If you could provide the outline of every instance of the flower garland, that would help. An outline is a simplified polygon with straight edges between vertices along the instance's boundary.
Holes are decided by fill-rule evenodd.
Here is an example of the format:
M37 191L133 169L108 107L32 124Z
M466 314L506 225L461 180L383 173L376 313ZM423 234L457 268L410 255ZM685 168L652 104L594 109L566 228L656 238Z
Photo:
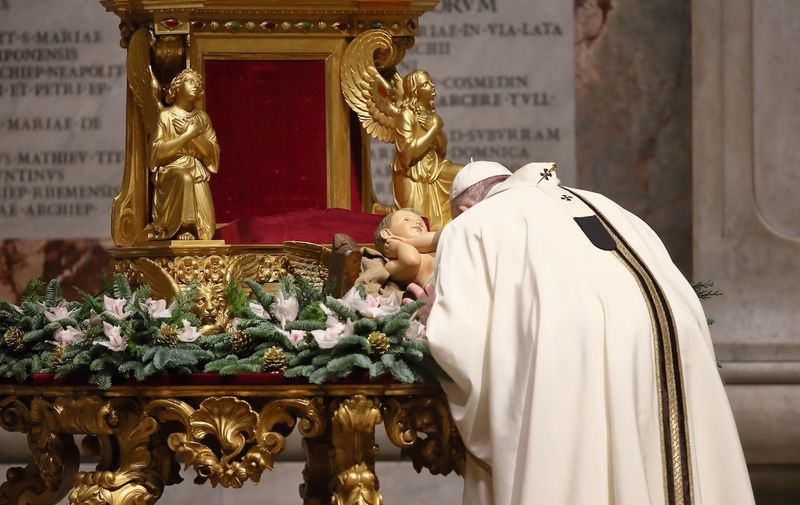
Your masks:
M32 281L21 304L0 303L0 377L23 382L40 373L55 374L57 378L72 376L85 377L102 388L133 379L140 381L165 373L217 372L222 375L265 372L282 372L286 378L303 378L318 384L342 378L358 370L366 371L371 381L388 374L401 382L428 382L444 375L431 357L426 343L424 326L414 318L421 302L402 305L398 297L375 298L354 287L341 299L330 298L301 279L286 276L274 296L253 280L245 280L253 298L249 298L242 286L231 281L226 292L229 306L224 329L210 335L202 335L199 318L192 312L196 290L190 287L170 301L152 298L150 288L145 285L133 291L124 276L116 276L104 295L94 296L81 292L83 303L63 299L58 281L53 280L46 287L38 280Z

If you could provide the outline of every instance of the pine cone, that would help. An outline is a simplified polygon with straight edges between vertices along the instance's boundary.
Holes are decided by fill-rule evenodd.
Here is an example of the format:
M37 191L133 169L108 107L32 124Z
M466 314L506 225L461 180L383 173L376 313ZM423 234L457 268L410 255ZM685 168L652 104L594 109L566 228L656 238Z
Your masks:
M247 353L252 350L254 344L253 339L242 331L235 331L230 338L230 344L233 349L237 355L242 355Z
M378 354L384 354L388 351L390 347L390 343L389 339L385 333L377 331L373 331L375 332L370 333L367 340L373 351Z
M7 347L14 351L20 351L23 349L24 345L23 339L25 335L23 331L15 327L11 327L4 333L3 339Z
M261 364L264 371L269 372L284 371L288 366L288 360L284 352L280 347L273 346L268 348L261 360Z
M162 323L157 334L155 336L154 340L157 345L167 346L171 347L176 345L178 342L178 335L179 335L177 326L173 324Z
M53 351L50 356L50 366L53 370L57 370L63 364L64 360L64 352L65 348L59 345Z

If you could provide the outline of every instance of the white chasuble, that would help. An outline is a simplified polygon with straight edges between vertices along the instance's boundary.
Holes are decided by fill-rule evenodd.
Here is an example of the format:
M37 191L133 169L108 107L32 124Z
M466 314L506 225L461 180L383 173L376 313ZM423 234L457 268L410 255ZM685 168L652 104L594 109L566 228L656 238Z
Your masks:
M599 194L559 187L554 174L542 170L545 164L529 164L493 190L487 198L451 222L442 233L437 254L436 298L428 322L428 336L434 357L454 381L443 383L456 424L468 451L464 504L481 505L753 505L754 501L737 431L718 371L706 320L698 299L654 232L642 221Z

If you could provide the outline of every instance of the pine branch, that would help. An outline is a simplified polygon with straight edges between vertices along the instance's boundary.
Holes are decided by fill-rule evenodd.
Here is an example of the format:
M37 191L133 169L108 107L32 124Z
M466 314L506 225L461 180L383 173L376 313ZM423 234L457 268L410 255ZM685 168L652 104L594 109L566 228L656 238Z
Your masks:
M360 317L354 311L346 306L338 300L332 297L328 297L326 300L325 305L344 321L348 319L352 321L356 321Z
M700 300L706 300L717 296L721 296L723 294L721 292L713 288L715 284L711 281L697 281L690 284Z
M244 283L245 282L251 290L258 303L260 303L262 307L269 311L271 306L275 303L276 299L274 296L268 293L264 289L259 283L252 279L245 279Z
M330 350L331 354L338 357L346 353L356 352L362 350L368 355L372 350L366 338L362 336L352 335L353 336L345 337L338 341L334 347Z
M309 375L309 382L316 384L320 384L324 383L328 381L328 377L329 371L325 368L319 368Z
M31 303L41 300L41 292L45 289L45 285L40 276L36 276L27 283L23 296L23 301Z
M353 326L354 328L354 332L359 335L367 335L377 329L378 325L376 321L372 319L367 318L363 318L356 321Z
M51 307L56 306L63 299L62 292L60 285L57 279L52 279L48 284L46 288L45 295L45 304Z
M298 366L291 367L284 371L284 376L287 378L304 377L308 378L315 371L315 367L311 365L302 365Z
M302 331L309 332L317 330L325 329L326 326L324 321L308 320L305 319L301 320L297 320L286 325L286 331L298 330Z
M332 359L327 363L326 368L328 372L328 377L335 380L346 376L353 372L355 368L359 368L369 370L372 363L371 359L367 356L362 354L350 354L348 355Z
M127 279L121 274L117 274L114 278L113 285L113 293L115 298L120 299L124 299L128 302L132 302L133 296L130 285Z

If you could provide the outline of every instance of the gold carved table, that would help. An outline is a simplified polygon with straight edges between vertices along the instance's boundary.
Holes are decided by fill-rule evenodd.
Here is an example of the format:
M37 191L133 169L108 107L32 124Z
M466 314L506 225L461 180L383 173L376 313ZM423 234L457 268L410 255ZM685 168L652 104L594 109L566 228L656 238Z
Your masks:
M374 463L378 450L375 440L375 427L383 422L390 441L402 449L403 455L411 458L416 469L428 468L433 474L463 473L464 451L439 385L418 384L242 385L219 384L201 385L115 386L105 391L85 386L0 385L0 426L7 430L26 433L33 458L28 467L9 469L6 482L0 486L0 504L54 504L68 494L70 504L153 504L161 497L164 487L180 482L179 463L197 471L195 482L237 488L250 479L256 484L265 470L273 468L273 457L284 449L287 436L297 428L306 457L300 494L304 504L382 504ZM83 450L100 458L95 472L79 471L79 452L73 437L78 434L89 435L82 441Z

